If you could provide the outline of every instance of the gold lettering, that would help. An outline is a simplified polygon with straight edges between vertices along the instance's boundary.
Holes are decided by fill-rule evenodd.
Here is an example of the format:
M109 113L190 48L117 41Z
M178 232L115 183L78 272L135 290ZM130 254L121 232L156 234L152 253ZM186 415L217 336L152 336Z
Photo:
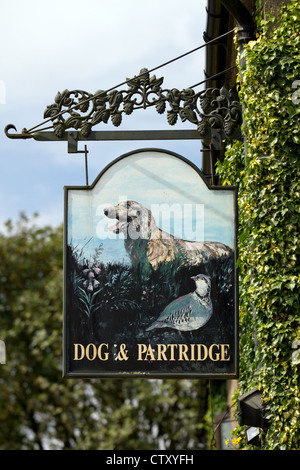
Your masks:
M195 360L194 351L195 353L194 349L195 351L195 344L192 344L190 345L191 349L191 356L190 360L193 361Z
M188 346L185 344L179 344L179 361L185 360L188 361L189 361L189 359L187 355ZM184 359L183 358L184 356Z
M226 357L228 353L228 349L226 349L230 347L229 344L221 344L221 361L229 361L230 359L230 353L228 357Z
M155 357L151 346L149 343L147 350L146 357L145 355L145 360L148 360L148 356L150 356L150 360L155 360Z
M156 361L204 361L208 359L214 362L223 361L229 361L231 356L230 353L230 344L213 344L209 345L201 344L185 344L181 343L179 344L157 344L155 347L150 344L137 344L138 351L137 358L138 361ZM76 350L76 359L82 359L83 355L82 350ZM98 350L98 356L102 359L100 352ZM102 360L107 360L107 355L106 357ZM87 351L85 355L89 355Z
M108 349L108 344L102 343L104 344L100 344L98 348L98 355L99 359L104 361L108 360L109 354L107 351L103 353L103 357L102 354L102 348L105 347Z
M82 360L84 356L85 353L84 348L82 345L83 344L75 343L74 346L74 360ZM79 352L78 348L80 348L80 356L79 358L78 352Z
M219 361L220 359L220 353L216 353L214 357L212 351L212 350L215 346L218 350L219 349L219 345L217 344L212 344L209 349L209 358L213 361Z
M100 360L104 361L108 360L109 355L109 351L104 352L101 350L105 347L108 350L108 344L103 343L98 346L98 350L95 345L96 344L91 343L86 346L86 349L82 344L78 343L74 343L74 360L81 360L85 357L90 361L96 360L97 355Z
M86 348L86 355L87 359L91 361L94 360L97 354L97 350L95 345L92 343L90 343ZM90 350L92 347L92 358L90 355Z
M163 360L167 361L168 360L165 354L165 353L167 349L167 345L163 344L158 344L157 347L158 347L157 354L157 359L158 361Z
M138 361L143 360L142 355L142 354L146 352L147 348L145 344L138 344L138 359L137 359Z
M206 359L208 355L208 351L207 347L203 344L198 344L197 347L197 352L198 354L197 359L198 361L202 361L206 360ZM203 349L203 358L201 355L201 349Z
M149 356L150 356L150 360L155 360L155 357L151 346L149 343L148 347L144 344L138 344L138 359L136 360L149 360L148 357ZM145 357L142 357L142 354L145 354Z
M171 361L175 361L174 352L178 345L176 344L169 344L168 347L170 348L171 356L170 354L170 359Z

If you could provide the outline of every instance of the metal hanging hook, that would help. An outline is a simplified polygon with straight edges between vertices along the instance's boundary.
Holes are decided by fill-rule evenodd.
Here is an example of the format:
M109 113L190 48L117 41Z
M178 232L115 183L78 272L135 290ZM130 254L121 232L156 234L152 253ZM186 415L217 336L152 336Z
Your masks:
M68 135L68 153L76 154L80 153L84 153L85 155L85 165L86 183L87 187L89 185L88 180L88 162L87 153L88 155L87 145L84 146L84 150L78 150L78 133L74 132L69 132Z
M8 132L12 129L16 131L17 133L17 129L14 124L9 124L4 128L5 135L11 139L25 139L32 138L33 136L33 135L28 133L27 129L23 129L21 134L15 133L17 134L15 134Z

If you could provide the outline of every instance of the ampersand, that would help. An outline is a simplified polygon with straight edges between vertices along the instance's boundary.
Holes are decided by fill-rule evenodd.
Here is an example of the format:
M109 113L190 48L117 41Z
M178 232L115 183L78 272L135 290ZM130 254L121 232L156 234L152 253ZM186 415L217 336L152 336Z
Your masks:
M121 344L120 346L120 350L117 356L117 359L120 360L128 360L127 353L129 351L125 350L126 346L126 344Z

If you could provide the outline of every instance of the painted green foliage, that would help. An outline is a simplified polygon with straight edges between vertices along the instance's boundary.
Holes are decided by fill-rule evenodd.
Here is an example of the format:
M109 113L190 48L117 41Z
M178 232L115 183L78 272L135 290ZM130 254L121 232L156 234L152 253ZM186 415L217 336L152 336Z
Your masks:
M299 268L300 175L298 150L300 138L299 122L300 108L300 1L292 0L281 9L277 17L257 21L259 33L256 40L249 43L243 53L239 81L239 93L243 106L246 143L245 148L240 143L228 144L225 161L217 165L223 184L239 184L239 246L240 296L241 364L240 393L248 391L256 385L261 391L270 425L263 444L268 449L300 449L300 394L299 363L300 317L299 292L300 285Z

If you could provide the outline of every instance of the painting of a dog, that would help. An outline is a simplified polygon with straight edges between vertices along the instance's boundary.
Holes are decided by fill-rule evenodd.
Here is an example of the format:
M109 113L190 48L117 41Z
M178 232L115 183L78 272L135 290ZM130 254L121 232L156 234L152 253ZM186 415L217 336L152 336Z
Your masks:
M160 264L174 261L175 259L181 259L183 265L197 265L215 259L230 257L233 252L230 247L220 242L204 241L206 242L194 241L187 241L173 236L173 235L162 230L157 226L151 211L141 204L131 200L123 201L116 205L108 207L104 209L104 215L110 219L117 219L116 223L108 227L108 230L118 233L123 233L125 248L129 255L133 266L149 262L153 269L156 270Z
M172 152L153 149L142 149L121 156L104 168L91 186L65 187L64 326L64 375L72 377L176 377L180 378L197 377L235 377L238 369L238 345L236 341L238 321L238 289L236 277L237 213L237 191L235 187L209 186L204 176L192 162ZM222 360L218 346L228 346L228 356ZM105 348L105 358L101 351L102 344ZM211 351L213 356L208 355L204 351Z

